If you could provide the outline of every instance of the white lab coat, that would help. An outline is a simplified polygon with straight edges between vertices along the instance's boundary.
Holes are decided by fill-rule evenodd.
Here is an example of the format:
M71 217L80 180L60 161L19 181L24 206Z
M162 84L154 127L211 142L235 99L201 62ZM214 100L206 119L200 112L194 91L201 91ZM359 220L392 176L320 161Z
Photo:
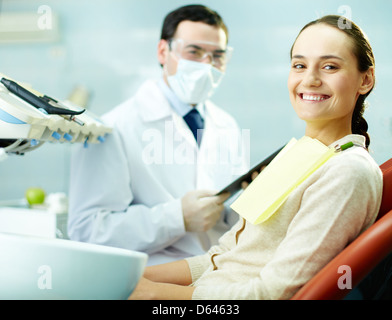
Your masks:
M205 106L205 127L200 149L182 117L174 112L155 81L146 81L134 96L102 117L106 124L113 127L113 131L102 144L92 144L85 148L76 145L73 151L71 164L70 197L68 232L71 239L141 251L150 254L149 264L162 263L204 253L239 217L230 210L225 210L228 215L222 217L220 222L212 229L206 233L194 233L185 231L181 205L181 198L189 191L197 189L206 189L219 190L248 169L249 161L243 142L249 142L249 136L241 132L233 118L207 100Z

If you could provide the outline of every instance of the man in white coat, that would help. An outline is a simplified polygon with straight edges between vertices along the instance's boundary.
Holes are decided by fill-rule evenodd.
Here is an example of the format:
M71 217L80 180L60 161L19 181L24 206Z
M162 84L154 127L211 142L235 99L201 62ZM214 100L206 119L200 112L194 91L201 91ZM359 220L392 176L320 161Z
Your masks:
M236 222L238 216L223 204L229 195L215 195L219 190L248 169L248 151L242 142L249 142L249 136L242 133L233 118L208 100L221 80L231 53L231 48L227 46L228 40L227 28L219 15L205 6L189 5L177 9L166 16L157 52L163 72L162 79L146 81L134 96L109 112L102 117L103 122L113 128L113 133L109 135L103 144L76 148L72 154L71 169L68 233L71 239L145 252L149 254L149 265L168 262L203 253L226 231Z

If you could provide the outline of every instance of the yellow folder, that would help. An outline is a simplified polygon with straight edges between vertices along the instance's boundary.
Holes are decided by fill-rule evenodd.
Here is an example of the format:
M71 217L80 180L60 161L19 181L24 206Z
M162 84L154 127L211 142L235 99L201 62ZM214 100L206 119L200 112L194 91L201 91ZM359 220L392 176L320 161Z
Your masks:
M248 221L255 225L264 222L274 214L286 200L291 192L335 154L335 148L329 148L319 141L306 136L298 140L294 138L289 142L275 158L257 177L232 204L231 208Z

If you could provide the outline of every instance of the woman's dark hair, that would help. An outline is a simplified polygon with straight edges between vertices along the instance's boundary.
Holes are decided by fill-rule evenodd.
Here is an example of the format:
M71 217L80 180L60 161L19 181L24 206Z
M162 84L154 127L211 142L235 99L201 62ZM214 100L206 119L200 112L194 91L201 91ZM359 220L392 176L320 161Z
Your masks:
M165 17L162 28L161 33L161 39L168 40L174 37L174 35L180 22L185 21L202 22L212 26L215 26L223 29L226 34L226 38L228 39L228 29L220 15L216 12L205 6L201 5L186 5L188 6L183 6L171 12Z
M353 52L357 59L358 63L358 70L361 72L366 72L370 67L375 66L375 60L371 46L368 40L360 28L353 22L344 17L337 15L328 15L313 21L304 26L298 35L304 30L310 26L323 23L340 30L350 37L353 44ZM373 88L365 94L359 96L356 103L352 118L352 132L355 134L359 134L365 136L366 140L366 147L368 147L370 143L370 138L368 132L367 134L368 126L367 121L364 119L363 114L366 106L364 101L373 89ZM291 49L290 56L292 56L292 52L295 42L294 43Z

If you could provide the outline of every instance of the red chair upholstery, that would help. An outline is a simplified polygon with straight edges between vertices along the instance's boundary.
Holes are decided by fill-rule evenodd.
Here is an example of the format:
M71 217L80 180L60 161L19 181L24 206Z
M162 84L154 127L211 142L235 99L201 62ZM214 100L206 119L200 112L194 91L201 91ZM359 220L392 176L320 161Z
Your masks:
M392 158L381 165L380 168L382 170L383 174L383 192L382 201L378 217L378 219L388 212L392 209Z
M385 258L392 252L392 158L380 166L383 173L383 191L382 202L376 222L347 247L321 270L292 297L292 300L335 300L342 299L352 290L339 288L339 280L346 275L344 271L339 271L339 267L344 266L349 266L351 271L351 284L353 289Z

